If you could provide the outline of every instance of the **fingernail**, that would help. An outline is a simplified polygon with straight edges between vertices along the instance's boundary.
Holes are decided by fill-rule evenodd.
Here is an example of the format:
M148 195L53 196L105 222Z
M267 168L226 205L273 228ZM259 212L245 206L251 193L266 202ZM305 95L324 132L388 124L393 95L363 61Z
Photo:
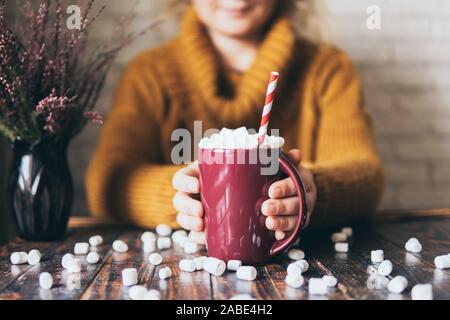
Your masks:
M276 213L276 209L277 209L275 205L273 203L269 203L267 207L267 212L270 216L270 214L274 214Z
M273 211L276 209L273 204L267 201L263 203L261 210L263 215L268 216L271 214L273 214Z
M274 196L277 197L282 197L282 189L280 187L276 187L274 190Z
M276 228L276 221L274 219L270 218L269 217L266 221L266 225L269 230L275 230Z

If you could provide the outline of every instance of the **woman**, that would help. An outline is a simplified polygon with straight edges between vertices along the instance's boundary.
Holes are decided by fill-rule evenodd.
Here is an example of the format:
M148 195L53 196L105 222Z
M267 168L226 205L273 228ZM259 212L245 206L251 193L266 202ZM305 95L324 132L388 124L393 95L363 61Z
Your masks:
M285 150L290 150L289 157L298 164L307 190L308 215L317 226L342 223L373 211L381 197L383 182L382 168L374 145L371 127L363 100L360 81L347 55L332 47L316 44L297 35L290 18L296 3L305 1L266 0L193 0L184 15L179 36L161 47L141 53L128 67L119 86L114 105L101 137L99 146L87 175L87 187L90 206L94 214L115 216L145 227L153 227L159 223L178 224L187 230L203 231L203 209L198 197L199 190L198 167L195 163L183 168L171 164L171 133L179 127L193 131L194 120L202 120L203 130L218 128L258 127L268 76L271 71L279 71L281 75L277 97L270 123L271 127L280 129L280 135L286 139ZM262 205L262 213L267 216L266 225L280 240L295 226L298 204L292 182L287 179L273 184L269 191L269 199Z

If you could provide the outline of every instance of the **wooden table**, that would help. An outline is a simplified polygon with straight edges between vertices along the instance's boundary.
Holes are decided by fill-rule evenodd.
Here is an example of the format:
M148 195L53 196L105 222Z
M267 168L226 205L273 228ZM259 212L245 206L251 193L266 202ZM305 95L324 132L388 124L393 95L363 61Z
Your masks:
M337 287L330 290L328 296L309 296L305 287L298 289L287 287L284 281L289 260L285 256L281 256L258 268L258 278L255 282L237 280L234 273L227 273L222 277L214 277L203 271L192 273L180 272L178 266L179 259L193 256L187 255L178 247L163 251L164 264L173 270L173 276L164 282L160 280L157 272L159 268L151 266L142 250L140 239L141 230L100 223L90 219L73 219L67 239L61 242L47 243L28 243L17 240L0 249L0 299L82 299L86 300L109 299L128 299L128 289L121 285L121 270L133 266L139 270L139 282L144 285L161 291L163 299L189 300L194 299L227 299L239 293L249 293L258 299L410 299L410 288L417 283L429 283L433 285L435 299L450 299L450 270L436 270L433 261L435 256L450 253L450 209L425 212L407 212L408 218L402 218L404 213L389 219L379 219L354 225L354 236L350 242L350 249L348 253L335 253L329 238L331 230L318 233L311 232L302 239L301 246L306 253L310 268L305 275L306 279L331 274L336 276L339 280ZM371 266L370 253L372 249L384 249L386 259L390 259L394 265L392 276L404 274L410 282L405 294L391 294L386 290L371 289L367 268ZM61 258L65 253L73 251L74 242L87 241L90 235L101 234L105 240L105 244L98 249L102 259L98 265L83 265L83 272L78 275L66 275L60 264ZM20 250L27 251L37 247L43 254L43 259L39 265L33 266L26 265L12 266L9 261L9 253ZM45 271L52 273L55 279L55 287L50 290L39 289L38 279L39 273ZM423 245L423 251L419 254L407 253L404 248L404 242L413 236L419 238ZM130 249L127 253L121 254L111 251L111 244L114 239L122 239L129 244Z

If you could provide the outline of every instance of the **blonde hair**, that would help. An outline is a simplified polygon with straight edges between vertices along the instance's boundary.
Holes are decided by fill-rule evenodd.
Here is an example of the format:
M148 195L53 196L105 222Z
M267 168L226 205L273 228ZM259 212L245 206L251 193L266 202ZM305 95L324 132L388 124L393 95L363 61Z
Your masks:
M335 43L335 38L331 31L331 20L326 7L324 0L278 0L283 2L284 9L299 36L303 37L315 42ZM184 13L191 1L192 0L166 0L166 14L174 15L178 18Z

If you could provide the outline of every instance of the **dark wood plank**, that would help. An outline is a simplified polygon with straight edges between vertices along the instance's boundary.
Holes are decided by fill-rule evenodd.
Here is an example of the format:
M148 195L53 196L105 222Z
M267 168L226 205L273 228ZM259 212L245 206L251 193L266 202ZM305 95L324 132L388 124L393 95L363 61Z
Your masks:
M335 276L339 281L336 289L342 294L336 298L347 299L368 299L373 300L388 299L389 297L387 290L378 290L368 286L368 282L370 275L367 271L369 267L378 267L370 261L370 251L379 248L380 243L379 238L376 233L365 230L358 229L358 226L354 226L355 234L349 241L350 249L348 253L339 253L335 252L334 245L330 239L330 231L321 235L315 235L306 246L316 260L316 264L322 271L322 276L326 274ZM391 247L392 252L398 249ZM311 242L315 243L312 246Z
M164 259L162 264L156 267L155 274L148 288L159 290L162 294L162 300L208 300L212 298L210 275L205 271L197 271L192 273L184 272L179 269L179 261L183 259L193 259L200 256L206 256L207 254L206 250L202 250L196 254L186 254L183 249L176 244L175 243L171 249L160 252ZM168 279L164 280L160 280L158 273L160 269L166 267L171 268L173 275Z
M99 228L78 228L69 232L67 239L60 242L42 243L21 243L20 247L14 248L26 251L32 248L36 248L40 250L43 255L42 261L38 265L32 266L25 265L21 266L12 266L9 261L5 263L12 271L10 277L10 281L6 280L1 282L2 290L0 293L0 299L25 299L29 300L50 299L59 300L78 299L86 286L99 270L100 265L88 265L85 261L85 257L79 256L83 260L83 271L78 275L68 275L61 265L62 256L66 253L73 253L74 243L82 241L87 241L90 235L102 234L106 243L97 249L103 261L110 247L110 244L118 232L118 230ZM49 272L53 275L55 284L51 290L41 290L38 281L40 272ZM21 271L14 275L16 267Z
M321 277L326 274L335 275L339 280L338 286L330 290L327 296L308 296L307 284L298 290L285 285L286 267L291 261L284 255L278 256L265 265L258 267L258 279L254 281L237 280L234 272L226 272L223 277L214 277L203 271L191 273L181 272L178 267L179 260L207 254L186 255L176 244L173 248L161 252L164 258L163 265L154 268L148 261L148 255L142 251L140 236L142 231L112 224L108 221L100 222L88 219L74 220L67 239L61 242L47 243L27 243L17 240L0 249L0 299L105 299L128 299L128 289L122 286L121 271L128 267L136 267L139 272L139 284L161 291L163 299L172 300L199 299L228 299L236 294L247 293L258 299L400 299L410 299L410 288L417 283L432 283L436 299L450 299L450 270L435 270L433 261L435 256L450 253L450 219L423 218L393 219L380 220L354 225L355 234L350 243L350 252L346 254L334 253L334 247L329 238L332 231L308 233L302 240L301 246L306 253L310 268L304 275L306 280L312 277ZM67 276L60 265L62 255L73 250L74 242L87 241L88 237L95 234L101 234L105 239L105 245L99 249L103 261L97 265L84 267L79 279L73 279L76 287L67 286ZM393 295L386 290L376 290L368 287L367 282L369 275L366 268L378 266L370 261L370 251L376 249L384 249L385 257L393 262L394 270L390 276L403 275L409 279L408 289L402 295ZM35 247L45 254L42 262L36 266L11 266L9 258L10 253L16 251L28 251ZM40 290L38 283L39 272L50 271L55 277L55 287L51 290ZM412 236L419 238L424 248L420 254L411 254L404 250L404 242ZM110 244L119 236L129 244L130 250L124 254L112 252ZM172 268L173 276L166 280L159 280L158 271L165 266Z
M286 271L289 264L293 262L293 261L284 256L281 256L270 264L266 265L266 269L278 289L281 293L283 299L292 300L345 300L349 298L348 294L346 292L348 289L341 283L335 288L329 288L326 296L309 295L308 290L308 282L310 278L322 277L325 275L333 275L337 277L335 270L329 268L327 263L324 263L324 257L330 253L326 253L321 246L317 245L316 238L307 242L302 240L301 248L305 251L306 255L305 259L308 261L310 267L303 275L305 279L305 283L302 287L297 289L290 287L285 283ZM343 263L343 261L347 259L347 255L337 254L333 253L334 263ZM320 241L329 237L324 234Z
M154 268L147 261L144 254L141 249L138 233L135 229L131 231L126 231L118 238L124 241L128 244L129 250L125 253L119 253L111 250L101 269L83 293L81 297L82 300L126 300L129 298L128 293L129 288L122 286L122 270L126 268L136 268L138 271L138 279L140 284L145 284L153 277Z
M440 270L435 268L434 263L434 257L450 253L450 219L438 219L416 220L408 220L395 223L384 223L376 227L376 231L382 236L385 242L391 243L401 248L399 255L403 256L403 263L413 274L413 284L418 283L432 283L435 299L450 299L450 270ZM417 254L408 252L403 248L405 243L410 237L415 237L419 239L423 247L422 252ZM417 275L422 275L422 277L415 279Z
M258 275L256 281L249 281L237 279L235 272L226 271L224 275L220 277L218 277L211 275L211 280L213 296L213 299L220 300L227 300L236 295L241 294L248 294L258 300L265 299L281 299L281 294L277 288L264 267L265 266L257 266Z
M139 275L139 284L145 286L150 289L155 289L161 292L163 300L186 300L197 299L202 300L211 298L210 280L208 272L200 271L192 273L180 272L178 264L181 259L188 258L192 258L199 255L205 255L205 252L194 255L186 255L176 244L170 250L164 250L160 252L164 259L162 264L156 267L152 266L148 261L149 254L143 253L140 237L142 231L129 231L121 238L129 244L129 251L124 254L115 253L109 257L104 266L91 284L83 294L82 299L89 300L106 299L110 300L129 299L128 292L128 288L122 286L122 278L121 273L124 268L132 267L137 268ZM166 266L170 267L173 273L171 278L164 280L160 280L158 274L159 270Z
M450 208L439 208L435 209L427 209L413 210L409 209L403 210L384 210L379 212L371 217L371 220L376 221L396 221L403 220L408 218L421 219L427 219L437 217L450 218Z

